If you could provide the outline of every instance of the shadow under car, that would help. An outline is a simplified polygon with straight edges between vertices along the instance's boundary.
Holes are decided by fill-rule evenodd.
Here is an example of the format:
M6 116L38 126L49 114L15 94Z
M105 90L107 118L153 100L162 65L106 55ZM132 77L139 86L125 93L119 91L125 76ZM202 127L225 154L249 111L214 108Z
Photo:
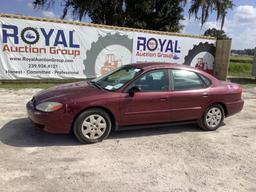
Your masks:
M28 118L21 118L19 119L15 119L10 121L3 126L0 130L0 141L7 145L18 147L36 147L59 146L66 146L81 145L72 134L66 134L68 135L60 134L52 134L44 132L33 125ZM188 124L184 125L163 126L157 126L153 128L131 130L117 131L112 131L107 139L118 139L136 137L152 136L156 135L167 134L176 134L182 132L201 132L201 131L196 124Z

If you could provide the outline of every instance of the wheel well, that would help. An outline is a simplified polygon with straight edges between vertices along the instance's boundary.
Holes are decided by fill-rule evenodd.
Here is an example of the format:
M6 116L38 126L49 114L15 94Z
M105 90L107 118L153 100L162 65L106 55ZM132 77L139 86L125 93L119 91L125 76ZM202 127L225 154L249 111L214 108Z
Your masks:
M116 125L116 121L114 116L112 112L106 108L97 106L93 107L90 107L83 109L78 113L76 115L73 120L71 127L70 132L73 131L73 126L75 121L81 113L82 113L87 110L92 109L100 109L105 111L109 115L111 122L112 125L111 130L115 130Z
M221 102L216 102L218 103L214 103L211 105L217 104L221 105L222 109L223 108L225 116L226 117L228 113L227 108L225 104Z

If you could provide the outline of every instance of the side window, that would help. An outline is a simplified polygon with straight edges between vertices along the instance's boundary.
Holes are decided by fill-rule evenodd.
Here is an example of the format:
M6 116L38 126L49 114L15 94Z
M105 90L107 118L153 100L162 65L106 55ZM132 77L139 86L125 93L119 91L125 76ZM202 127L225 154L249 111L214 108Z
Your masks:
M204 88L205 87L204 83L200 77L194 72L185 70L172 70L173 80L174 86L174 90L188 90Z
M204 82L206 86L207 87L211 86L212 83L211 82L208 78L200 74L199 75L202 79Z
M137 86L140 90L142 92L149 92L156 91L154 92L161 91L165 91L169 90L169 77L167 68L162 70L156 70L150 71L145 74L141 77L134 81L131 86Z

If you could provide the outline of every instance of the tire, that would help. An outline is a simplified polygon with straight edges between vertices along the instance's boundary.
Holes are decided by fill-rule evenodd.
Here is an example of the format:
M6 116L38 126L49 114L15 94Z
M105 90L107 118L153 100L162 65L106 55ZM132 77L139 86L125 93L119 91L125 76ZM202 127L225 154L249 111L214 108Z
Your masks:
M75 136L80 142L85 143L96 143L101 141L106 138L109 134L111 130L111 126L112 126L110 118L107 112L103 111L105 110L94 108L96 109L90 109L85 111L78 116L75 121L73 127L73 131Z
M214 104L214 105L209 106L205 111L200 120L199 118L198 124L203 130L208 131L213 131L219 128L224 119L224 111L222 106L218 104Z

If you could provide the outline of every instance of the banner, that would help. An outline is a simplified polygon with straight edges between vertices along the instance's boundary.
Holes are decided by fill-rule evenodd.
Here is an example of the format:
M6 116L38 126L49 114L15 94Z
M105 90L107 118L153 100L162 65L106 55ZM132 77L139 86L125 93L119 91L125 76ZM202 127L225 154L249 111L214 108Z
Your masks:
M133 31L111 30L97 27L68 24L13 18L0 17L0 50L0 79L69 79L80 78L78 79L92 78L106 73L120 66L131 63L144 62L166 62L190 65L207 71L211 73L214 65L215 44L215 40L204 39L200 38L163 35L152 34Z

